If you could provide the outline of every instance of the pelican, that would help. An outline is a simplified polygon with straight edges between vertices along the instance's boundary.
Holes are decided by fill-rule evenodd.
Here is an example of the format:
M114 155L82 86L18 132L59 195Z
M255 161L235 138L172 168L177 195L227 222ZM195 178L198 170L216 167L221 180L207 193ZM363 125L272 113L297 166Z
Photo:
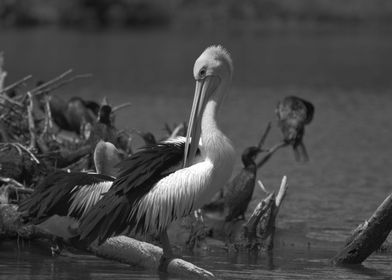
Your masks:
M195 93L186 138L179 138L173 139L149 146L133 154L120 164L120 174L110 189L103 197L87 214L81 221L80 225L81 239L85 239L90 243L97 240L99 245L110 237L115 235L131 233L157 233L161 240L163 251L162 261L169 259L173 256L166 230L173 220L186 216L198 209L213 196L230 177L233 169L235 154L231 141L222 133L218 126L216 118L231 81L233 69L232 61L228 52L221 46L211 46L206 49L195 62L193 72L196 82ZM201 151L197 157L197 150Z
M249 147L244 150L242 157L242 162L244 166L242 170L234 178L227 186L226 191L224 198L225 208L227 208L228 212L225 219L226 222L229 222L238 218L244 219L244 214L252 197L256 179L257 171L257 167L255 161L257 156L262 150L258 147Z
M278 124L282 131L285 143L292 145L294 151L295 159L298 161L308 161L308 155L305 146L303 142L303 137L305 130L305 125L309 124L312 121L314 113L314 106L309 102L305 100L298 97L292 96L288 96L278 103L277 107L275 111L278 119Z
M94 151L94 160L96 167L97 173L75 172L56 171L43 179L37 186L32 195L20 204L19 210L27 220L37 225L44 223L43 227L56 236L68 239L78 234L70 230L77 228L77 223L102 196L106 192L111 188L116 172L115 166L120 160L120 154L112 143L100 141ZM53 220L60 219L62 224L62 228ZM56 214L57 218L52 219Z

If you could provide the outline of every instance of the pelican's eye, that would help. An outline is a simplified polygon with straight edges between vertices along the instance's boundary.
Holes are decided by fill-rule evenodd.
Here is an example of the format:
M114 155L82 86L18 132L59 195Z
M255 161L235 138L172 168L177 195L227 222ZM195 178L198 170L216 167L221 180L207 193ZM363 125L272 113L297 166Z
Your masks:
M207 69L203 68L199 71L199 78L201 79L205 78L206 74L206 70Z

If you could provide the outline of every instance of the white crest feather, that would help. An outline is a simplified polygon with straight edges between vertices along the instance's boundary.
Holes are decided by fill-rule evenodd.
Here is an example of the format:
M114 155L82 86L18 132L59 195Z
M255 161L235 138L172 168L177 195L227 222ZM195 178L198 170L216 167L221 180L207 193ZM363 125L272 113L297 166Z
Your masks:
M232 73L234 68L233 66L233 62L230 54L223 46L219 45L213 45L207 48L206 48L202 55L209 55L217 59L221 59L225 60L228 64L230 68L230 69Z

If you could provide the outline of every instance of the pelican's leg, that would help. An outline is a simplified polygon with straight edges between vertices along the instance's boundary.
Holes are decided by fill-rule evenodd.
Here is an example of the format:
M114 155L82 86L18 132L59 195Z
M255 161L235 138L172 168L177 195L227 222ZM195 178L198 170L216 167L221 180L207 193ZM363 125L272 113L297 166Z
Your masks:
M159 236L162 246L163 251L163 255L167 258L171 258L173 257L173 253L171 247L167 232L166 229L159 234Z
M162 245L163 253L160 260L160 264L158 268L159 271L163 272L167 272L167 268L170 262L174 257L166 230L163 230L159 235L160 240Z

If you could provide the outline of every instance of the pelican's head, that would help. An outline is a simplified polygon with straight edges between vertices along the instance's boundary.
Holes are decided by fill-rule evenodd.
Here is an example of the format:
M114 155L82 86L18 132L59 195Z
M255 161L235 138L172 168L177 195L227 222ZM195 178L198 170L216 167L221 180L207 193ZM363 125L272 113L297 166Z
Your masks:
M218 45L219 46L210 46L203 52L195 62L193 72L196 83L194 99L186 137L185 151L184 166L187 166L187 163L192 161L196 153L199 142L201 131L201 120L206 104L211 100L215 101L218 106L222 103L227 88L231 81L233 70L232 60L229 54L222 46Z

